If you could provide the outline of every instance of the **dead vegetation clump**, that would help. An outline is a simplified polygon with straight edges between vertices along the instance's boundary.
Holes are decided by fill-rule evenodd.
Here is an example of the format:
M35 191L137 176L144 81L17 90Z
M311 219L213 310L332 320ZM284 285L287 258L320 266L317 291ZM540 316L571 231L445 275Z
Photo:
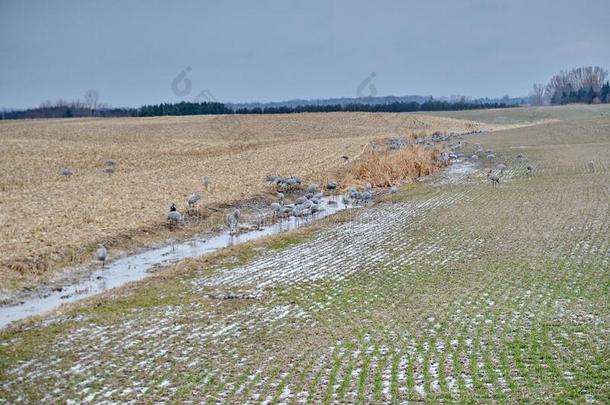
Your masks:
M402 183L412 182L414 179L434 173L437 169L445 164L440 158L441 153L439 149L435 148L429 148L419 145L410 145L396 151L384 150L372 152L361 161L353 166L349 175L356 182L369 183L375 187L387 187Z

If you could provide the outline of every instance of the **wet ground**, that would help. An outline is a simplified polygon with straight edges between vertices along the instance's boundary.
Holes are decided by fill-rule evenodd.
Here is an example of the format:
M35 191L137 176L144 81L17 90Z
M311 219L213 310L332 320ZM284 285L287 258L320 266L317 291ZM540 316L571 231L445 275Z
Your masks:
M396 198L356 212L352 219L326 225L312 238L241 261L210 266L194 258L188 270L170 279L106 299L24 325L19 331L7 332L0 348L7 365L0 386L0 396L11 402L111 402L309 403L499 402L607 402L608 315L607 304L609 206L607 160L593 173L587 172L586 160L563 163L553 151L537 157L537 172L527 177L524 162L496 153L508 166L499 186L492 187L486 179L487 170L459 161L435 178L413 187L417 192L399 192Z
M355 206L347 205L338 197L325 197L322 202L323 210L306 217L271 218L267 223L256 227L246 224L242 224L240 231L234 234L226 231L196 236L186 241L174 242L140 252L129 254L110 262L102 269L100 265L98 270L77 272L70 283L41 287L39 291L23 296L15 303L0 307L0 329L15 321L31 316L43 314L65 303L73 302L143 278L162 268L186 259L209 254L223 248L240 244L268 236L287 232Z
M41 286L39 290L22 295L14 302L0 307L0 329L15 321L31 316L44 314L66 303L77 301L146 277L158 270L182 260L208 254L223 248L292 230L355 206L347 205L338 197L325 197L323 201L323 210L312 216L301 218L295 217L272 219L268 223L256 228L243 223L239 233L231 234L227 231L211 234L199 235L185 241L174 242L139 252L129 254L108 263L104 269L75 271L67 282ZM477 161L462 158L454 161L432 180L437 185L466 184L477 172Z

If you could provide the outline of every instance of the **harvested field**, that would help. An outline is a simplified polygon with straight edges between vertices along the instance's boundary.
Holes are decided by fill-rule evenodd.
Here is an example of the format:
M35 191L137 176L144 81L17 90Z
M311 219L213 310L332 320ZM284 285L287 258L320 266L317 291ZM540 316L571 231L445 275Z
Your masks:
M53 270L90 261L98 243L106 243L114 252L172 237L183 236L207 228L222 219L216 210L204 209L200 213L206 220L186 230L170 233L164 225L169 203L174 202L184 211L186 197L195 191L204 194L203 205L210 208L251 198L266 191L264 179L266 174L301 175L307 180L321 181L347 165L341 156L349 156L348 164L362 156L371 140L386 136L406 135L410 133L459 132L494 129L498 126L466 121L409 114L328 113L263 116L210 116L108 119L32 120L0 123L0 252L1 290L14 289L51 276ZM103 172L107 158L116 161L115 173L110 176ZM58 175L62 167L68 167L75 172L69 179ZM210 193L203 190L203 175L210 178Z
M495 152L495 160L480 159L470 172L439 173L426 181L407 186L372 207L345 214L321 227L225 251L222 255L183 262L155 277L66 308L50 316L28 322L2 333L0 348L0 397L10 403L75 401L253 403L401 403L405 402L606 403L610 402L610 305L610 116L580 118L572 114L558 122L468 136L467 155L476 141ZM487 171L501 163L507 166L496 188L486 180Z

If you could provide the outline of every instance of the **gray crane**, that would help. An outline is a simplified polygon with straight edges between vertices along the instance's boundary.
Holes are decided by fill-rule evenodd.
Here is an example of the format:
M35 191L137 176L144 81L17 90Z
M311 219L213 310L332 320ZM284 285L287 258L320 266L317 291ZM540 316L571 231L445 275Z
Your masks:
M61 169L60 174L62 176L67 178L71 177L74 173L74 172L72 169L65 167Z
M97 250L96 251L96 258L97 260L102 262L102 268L104 268L105 261L107 258L107 251L106 247L102 244L97 245L99 246Z
M229 228L230 232L231 233L235 233L238 226L239 221L240 217L240 210L236 208L230 212L225 215L225 225Z
M171 203L173 204L170 206L170 210L168 213L167 217L170 227L176 226L177 225L181 222L183 221L183 216L177 209L175 203Z
M360 194L359 198L366 206L368 203L372 203L374 198L373 193L370 191L365 191L361 193Z
M190 195L187 199L187 203L189 207L190 208L194 208L196 204L202 197L200 194L195 194L197 193Z
M491 181L492 186L494 187L500 183L500 178L496 175L492 174L492 170L490 169L487 175L487 179Z
M316 192L318 188L318 184L314 183L313 183L309 185L307 191L309 193L316 193Z
M281 211L282 207L279 203L275 202L274 201L271 205L272 211L273 209L274 216L278 216Z
M331 180L327 182L326 189L330 192L333 198L333 203L335 203L334 200L335 194L338 187L338 183L336 181L332 180Z

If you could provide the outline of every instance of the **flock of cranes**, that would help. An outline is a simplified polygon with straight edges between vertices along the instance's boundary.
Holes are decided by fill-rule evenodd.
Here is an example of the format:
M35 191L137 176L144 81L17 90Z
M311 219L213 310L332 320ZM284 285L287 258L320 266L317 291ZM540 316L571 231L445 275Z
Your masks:
M105 161L106 166L102 171L110 176L111 175L114 173L116 164L116 161L111 159L109 159Z
M324 193L319 185L314 183L308 185L303 194L299 195L298 191L303 190L303 179L298 176L266 176L266 181L276 186L276 201L271 203L270 207L274 217L304 217L312 215L322 210ZM344 196L344 203L365 204L372 202L374 198L372 186L368 183L363 191L359 191L355 186L350 189L349 193ZM239 229L239 222L242 214L238 208L232 208L224 215L224 223L230 234L235 234ZM172 203L167 214L168 225L172 228L184 222L185 217L177 208L176 204ZM197 203L203 198L201 194L195 193L187 197L186 202L189 210L195 208ZM336 181L330 179L324 188L329 193L334 196L339 186ZM204 189L209 190L210 180L206 175L203 180ZM287 203L286 191L293 195L293 203ZM398 189L394 186L389 190L394 194Z
M272 183L276 185L278 189L287 190L295 190L300 188L303 183L303 179L298 176L286 176L288 177L274 175L270 175L266 177L266 181Z
M115 172L116 165L116 161L112 159L109 159L105 161L105 166L102 170L102 171L110 176L111 175ZM59 175L66 178L70 178L71 176L75 174L75 170L71 168L67 167L62 167L59 172Z
M314 183L310 184L305 190L304 194L296 197L292 203L287 203L286 192L293 193L303 190L303 178L295 175L288 176L268 175L265 180L276 187L276 201L271 203L270 207L274 217L302 217L312 215L320 211L324 194L319 185ZM346 205L365 205L374 202L375 196L372 185L368 183L360 190L355 186L351 186L342 197L342 202ZM239 222L242 214L238 208L232 208L224 215L224 223L231 234L235 234L239 229ZM167 214L167 219L170 229L184 222L185 217L177 208L176 204L172 203ZM486 177L493 187L499 185L504 172L508 168L506 164L501 163L496 166L497 174L490 167ZM460 141L450 145L451 152L444 152L440 155L442 160L453 160L458 159L457 151L468 142ZM475 143L474 147L476 153L470 156L470 160L479 160L479 154L485 153L488 160L495 160L494 151L490 149L484 150L480 143ZM204 197L198 193L194 193L185 198L189 210L196 208L197 203ZM104 245L100 245L96 251L96 259L102 262L102 269L108 256L108 250ZM407 144L401 138L387 140L387 147L392 150L400 148ZM329 180L324 189L334 197L339 188L338 182L334 180ZM110 159L105 161L105 167L102 171L110 176L115 172L116 164L115 160ZM65 166L60 171L61 176L69 178L74 174L74 170ZM209 192L210 182L209 176L205 176L202 183L205 191ZM527 164L525 173L529 176L535 169L532 164ZM433 135L433 141L450 140L439 135ZM395 194L399 189L395 186L390 186L389 194ZM594 170L594 164L591 160L587 165L588 170ZM516 159L521 160L527 158L522 154L517 154ZM337 203L334 199L329 203Z
M275 186L277 191L276 196L277 201L271 203L270 207L274 217L304 217L312 215L322 210L322 205L324 194L321 187L315 183L309 184L302 195L298 195L298 191L303 189L303 180L299 175L285 176L268 175L265 180ZM358 190L356 186L351 187L349 191L344 197L345 204L367 204L373 202L374 196L371 184L367 184L364 190ZM241 217L240 209L234 208L225 214L224 223L232 235L239 229L239 221ZM184 222L185 217L177 208L176 204L172 203L167 214L168 225L172 228ZM203 196L197 192L187 197L186 202L189 209L194 209ZM339 187L338 181L330 180L324 188L330 195L334 196ZM210 180L206 175L203 180L204 189L209 190ZM292 195L297 194L293 199L293 203L287 203L286 191ZM394 194L398 189L394 185L389 191Z
M312 183L307 188L305 194L296 198L293 203L285 204L286 198L285 194L280 191L276 193L277 202L273 202L271 205L274 217L292 216L297 217L302 217L315 214L321 210L323 192L319 191L319 185ZM280 190L285 188L284 182L280 181L275 183ZM326 189L336 189L336 184L334 181L331 185L330 181ZM271 178L281 176L267 176L267 182ZM298 178L298 176L289 176L292 178Z

